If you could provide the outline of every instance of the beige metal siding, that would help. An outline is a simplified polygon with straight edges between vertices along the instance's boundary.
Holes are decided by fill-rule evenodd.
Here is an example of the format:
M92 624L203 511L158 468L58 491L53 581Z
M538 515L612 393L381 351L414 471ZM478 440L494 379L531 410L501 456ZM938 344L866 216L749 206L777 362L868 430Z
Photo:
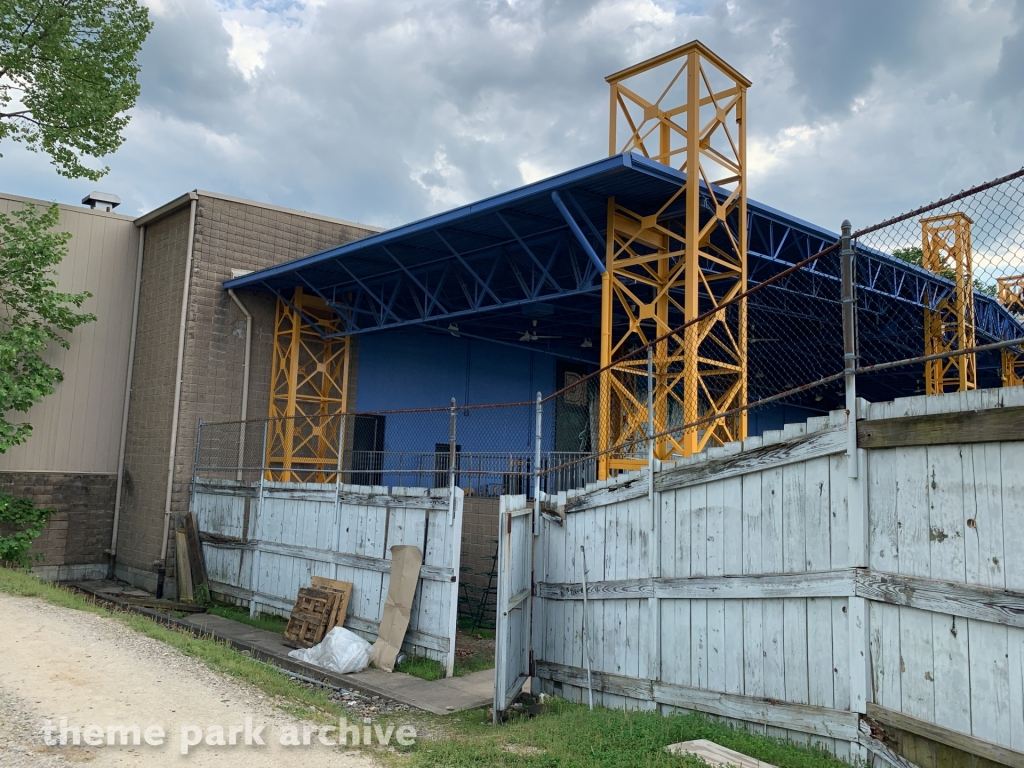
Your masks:
M68 255L59 267L57 281L59 290L67 292L90 291L93 295L82 308L97 315L97 321L80 327L70 336L71 350L65 350L55 345L47 353L47 361L64 371L64 381L57 385L56 391L24 415L12 414L33 424L33 433L27 442L0 456L0 471L116 473L137 262L138 232L130 217L61 204L60 229L72 233ZM21 208L27 199L0 193L0 211L7 212Z

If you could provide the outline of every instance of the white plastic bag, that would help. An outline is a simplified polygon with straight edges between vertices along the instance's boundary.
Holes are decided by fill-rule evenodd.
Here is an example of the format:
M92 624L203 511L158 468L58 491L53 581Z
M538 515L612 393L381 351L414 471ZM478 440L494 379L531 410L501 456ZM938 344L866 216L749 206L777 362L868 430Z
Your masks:
M289 652L288 656L303 662L315 665L338 674L346 674L360 671L368 666L369 658L370 644L354 633L342 627L336 627L329 631L322 642L307 649L297 649Z

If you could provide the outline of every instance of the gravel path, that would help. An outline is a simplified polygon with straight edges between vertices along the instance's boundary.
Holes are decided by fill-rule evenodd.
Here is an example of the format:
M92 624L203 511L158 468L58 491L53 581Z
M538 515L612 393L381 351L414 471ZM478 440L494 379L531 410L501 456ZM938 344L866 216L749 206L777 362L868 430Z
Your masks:
M50 605L38 600L0 594L3 630L0 634L0 764L5 768L65 766L87 763L97 768L132 765L145 768L170 765L267 767L280 766L367 768L377 765L367 753L318 744L318 734L311 734L309 746L281 746L281 738L293 727L301 740L304 723L280 711L258 691L212 671L202 663L105 617ZM46 744L43 729L48 719L58 726L62 717L84 735L85 726L138 727L143 735L149 726L160 726L167 735L162 745L121 745L116 735L114 745ZM261 736L266 746L245 745L242 731L235 746L204 743L191 747L187 756L181 754L183 726L197 726L205 734L220 725L227 740L231 726L243 726L248 716L254 729L264 725ZM325 736L330 741L336 739L336 733Z

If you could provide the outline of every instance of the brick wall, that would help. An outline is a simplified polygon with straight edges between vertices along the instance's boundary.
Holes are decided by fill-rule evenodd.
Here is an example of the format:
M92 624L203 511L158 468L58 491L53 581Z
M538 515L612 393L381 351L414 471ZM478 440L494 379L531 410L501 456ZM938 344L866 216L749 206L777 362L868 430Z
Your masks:
M117 554L117 564L152 572L154 561L159 558L162 536L163 518L182 296L184 283L190 210L187 206L148 226L145 235L141 287L127 436Z
M172 499L172 528L187 510L198 423L239 419L244 359L245 317L222 288L232 269L259 270L365 236L371 232L351 225L200 195L197 205ZM118 546L118 562L148 571L160 553L182 285L189 211L187 207L147 227L134 380L129 426L129 453L126 457L126 492L130 472L132 493L123 505L122 532L129 537ZM265 418L268 413L275 298L243 291L237 295L253 317L248 419ZM173 575L174 556L172 536L167 559L168 576ZM151 295L159 284L165 295L163 300Z
M460 579L465 588L459 587L463 602L460 606L460 616L465 616L467 611L466 604L468 599L470 615L476 615L477 607L488 585L489 573L496 568L494 559L497 549L499 498L479 497L466 496L464 502L462 543L460 563L461 570ZM489 623L493 622L495 614L495 601L497 586L496 576L491 582L491 594L485 602L484 620Z
M47 527L33 545L32 552L43 557L37 565L50 566L97 564L107 563L105 551L109 546L111 536L116 485L116 474L102 474L32 472L1 472L0 477L0 490L15 496L32 499L38 506L55 508L56 513L50 517Z

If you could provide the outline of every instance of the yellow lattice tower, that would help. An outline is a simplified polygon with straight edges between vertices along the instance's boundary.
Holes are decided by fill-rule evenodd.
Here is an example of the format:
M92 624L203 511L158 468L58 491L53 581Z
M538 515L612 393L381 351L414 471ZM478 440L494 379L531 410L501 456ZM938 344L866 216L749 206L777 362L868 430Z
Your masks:
M278 299L275 322L267 453L267 479L300 482L334 482L338 463L340 415L346 408L349 354L349 337L324 339L323 334L338 332L340 319L319 297L305 295L299 286L290 303Z
M719 306L745 289L747 269L747 219L745 99L750 82L701 43L695 41L607 77L611 88L609 153L634 152L687 173L685 185L662 204L648 211L632 211L609 198L606 267L602 280L601 366L619 363L600 381L600 478L612 470L634 467L644 462L628 456L628 445L642 446L647 427L646 357L622 359L632 351ZM745 405L747 394L747 338L745 302L739 302L657 343L654 358L654 433ZM687 456L746 436L746 412L701 423L656 440L654 457ZM612 325L616 315L627 317L624 328ZM618 446L627 446L625 451L606 453Z
M922 231L922 264L926 269L949 279L954 283L952 292L933 309L926 309L924 318L925 354L929 355L968 349L976 346L975 335L971 238L971 219L964 214L958 213L921 219ZM926 394L931 395L947 392L973 390L977 387L976 356L970 353L929 361L925 364Z
M1024 317L1024 275L1017 275L997 279L997 295L998 299L1008 311L1020 317ZM1002 386L1024 386L1024 349L1004 348L1002 352Z

